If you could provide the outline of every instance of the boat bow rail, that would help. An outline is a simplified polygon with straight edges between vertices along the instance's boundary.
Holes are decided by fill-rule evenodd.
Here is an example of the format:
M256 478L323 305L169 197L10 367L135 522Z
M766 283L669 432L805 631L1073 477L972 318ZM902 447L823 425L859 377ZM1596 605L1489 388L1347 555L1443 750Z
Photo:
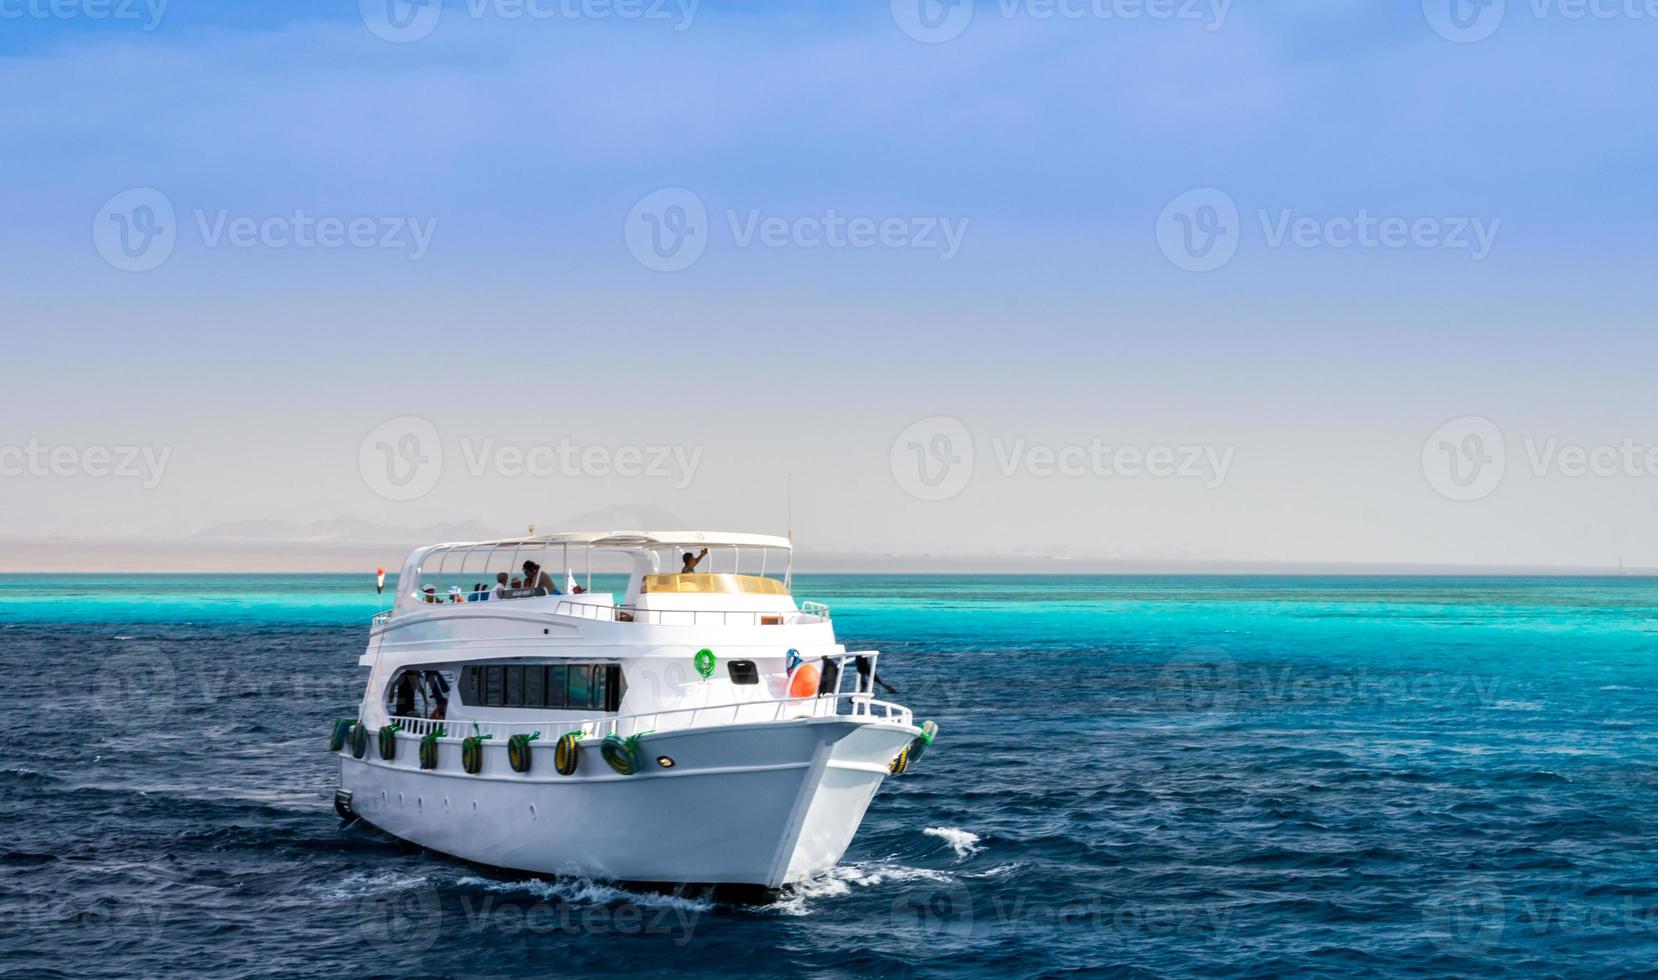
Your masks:
M626 738L636 734L681 732L746 724L763 724L832 717L913 726L913 715L908 708L861 693L844 693L807 698L789 698L670 709L622 716L610 716L565 722L481 722L400 717L390 718L402 733L420 737L443 729L442 741L457 742L473 734L492 736L494 741L504 742L513 735L539 731L545 738L554 738L567 732L580 731L584 738L600 738L613 734Z

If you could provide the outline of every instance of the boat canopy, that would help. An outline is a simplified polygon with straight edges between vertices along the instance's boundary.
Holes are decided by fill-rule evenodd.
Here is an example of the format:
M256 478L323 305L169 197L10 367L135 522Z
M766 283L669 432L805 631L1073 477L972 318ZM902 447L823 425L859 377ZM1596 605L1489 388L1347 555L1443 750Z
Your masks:
M705 567L702 572L758 573L760 582L770 573L781 573L783 578L774 591L786 595L791 574L792 542L788 537L735 532L685 531L591 531L538 534L476 542L453 542L423 547L410 554L400 575L397 605L405 608L427 601L420 594L422 587L432 587L437 594L471 592L467 582L494 587L489 578L497 571L516 572L521 559L559 554L547 570L561 588L567 578L585 572L587 590L591 591L592 552L624 553L632 557L629 599L634 598L643 589L660 592L686 591L709 592L733 591L727 588L671 588L660 578L652 589L646 582L646 576L656 577L676 560L671 552L708 549L730 554L718 563L728 568ZM586 552L587 560L571 560L571 551ZM776 563L768 563L767 552L782 551ZM761 591L758 586L738 591ZM751 555L745 569L745 550Z

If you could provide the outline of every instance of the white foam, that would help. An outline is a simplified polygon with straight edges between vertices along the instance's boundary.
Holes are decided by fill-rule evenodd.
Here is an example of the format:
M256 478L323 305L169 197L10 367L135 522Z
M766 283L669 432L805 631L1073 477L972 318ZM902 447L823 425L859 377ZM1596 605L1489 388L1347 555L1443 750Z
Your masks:
M943 827L926 827L923 832L927 835L941 838L953 849L958 859L964 860L984 849L979 843L981 838L976 834L959 828Z
M343 901L399 892L416 891L429 887L430 883L425 876L408 874L397 871L385 871L377 873L354 872L336 883L308 886L305 890L330 901Z
M903 882L921 880L948 882L955 880L947 873L931 869L892 865L869 865L852 863L838 866L821 875L792 884L786 888L776 901L753 910L761 913L790 916L810 915L812 900L837 898L850 894L854 888L877 886L885 882Z
M469 876L457 880L456 885L503 893L522 891L532 895L542 901L595 906L624 903L647 908L670 908L696 912L712 911L716 904L709 899L627 890L595 879L572 877L553 880L533 879L498 881L476 876Z

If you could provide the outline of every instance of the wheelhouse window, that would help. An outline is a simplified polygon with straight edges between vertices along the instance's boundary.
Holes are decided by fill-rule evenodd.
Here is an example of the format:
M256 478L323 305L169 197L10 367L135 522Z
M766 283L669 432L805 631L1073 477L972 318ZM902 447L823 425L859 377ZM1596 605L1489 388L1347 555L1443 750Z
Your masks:
M618 711L624 688L620 666L616 664L486 665L463 667L460 684L462 701L469 706L569 710Z

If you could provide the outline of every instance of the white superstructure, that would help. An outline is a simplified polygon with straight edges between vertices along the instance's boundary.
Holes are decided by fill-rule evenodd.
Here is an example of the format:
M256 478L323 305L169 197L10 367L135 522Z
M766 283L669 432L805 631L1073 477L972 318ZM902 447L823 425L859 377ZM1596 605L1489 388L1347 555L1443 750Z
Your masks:
M828 607L792 599L790 540L773 536L703 532L608 532L555 534L417 549L402 567L392 608L375 618L361 663L370 673L358 718L337 724L342 811L416 844L482 864L536 873L585 875L640 882L735 883L776 887L829 869L842 857L881 781L931 743L906 708L874 697L876 653L846 651L835 639ZM621 595L590 592L594 557L626 563L626 584ZM531 576L517 590L509 576Z

